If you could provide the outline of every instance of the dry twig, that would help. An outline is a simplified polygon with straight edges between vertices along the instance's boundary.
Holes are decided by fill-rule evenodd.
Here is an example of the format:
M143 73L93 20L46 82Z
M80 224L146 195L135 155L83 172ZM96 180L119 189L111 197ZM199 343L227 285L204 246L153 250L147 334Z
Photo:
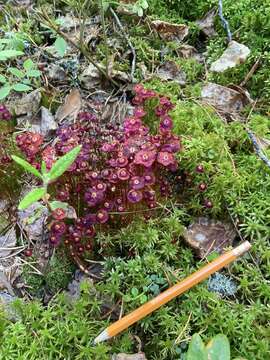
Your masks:
M119 18L115 12L112 8L110 8L110 12L111 12L116 22L122 33L130 48L132 53L133 59L132 58L131 76L131 81L134 82L134 75L136 67L136 52L134 47L130 41L127 34L126 34L125 30L122 25Z

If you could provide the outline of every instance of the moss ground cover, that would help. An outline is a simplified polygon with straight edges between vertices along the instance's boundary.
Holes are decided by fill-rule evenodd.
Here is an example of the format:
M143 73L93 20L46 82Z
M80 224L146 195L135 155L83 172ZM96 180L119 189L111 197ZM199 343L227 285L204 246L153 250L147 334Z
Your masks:
M224 14L229 21L234 39L249 46L252 53L245 63L220 75L206 72L206 68L221 55L226 47L226 35L217 16L215 20L216 36L209 40L202 36L195 21L217 5L216 1L166 1L148 0L145 22L122 14L121 19L136 50L137 60L136 78L148 89L170 98L175 105L170 114L173 121L173 133L180 137L183 148L177 155L180 171L167 177L174 195L161 202L155 216L147 219L141 214L132 217L127 226L97 232L93 245L92 260L104 261L104 278L93 285L86 281L81 283L81 296L72 300L65 292L75 268L69 253L65 253L62 247L56 249L43 275L36 274L26 265L22 274L32 300L22 299L14 301L13 307L18 316L17 322L10 321L3 309L0 325L0 360L23 359L76 359L110 359L113 353L136 353L139 339L148 360L185 359L188 345L192 335L198 332L205 342L220 332L227 335L231 345L232 357L243 357L248 360L267 360L270 356L270 308L270 261L269 238L270 169L258 158L246 130L247 126L261 139L270 139L269 101L270 93L269 70L269 6L266 2L242 0L234 3L223 0ZM106 297L127 313L200 267L209 259L200 260L184 241L184 230L199 216L206 216L223 221L234 221L238 231L236 242L244 239L252 242L252 250L236 263L221 272L237 285L236 295L223 297L209 290L207 280L155 312L109 343L93 346L93 340L114 318L102 313L102 305ZM245 107L241 114L244 121L226 121L211 107L202 104L200 100L201 88L207 80L221 85L240 84L259 58L259 66L245 86L257 103ZM186 24L191 28L186 42L206 52L206 64L178 57L175 42L166 43L154 32L149 35L149 21L154 19ZM16 16L20 24L16 32L16 42L19 34L36 46L53 45L56 35L41 26L34 32L38 22L24 8L15 16L13 9L6 7L1 19L4 35L13 31ZM162 81L156 76L149 78L143 72L150 72L166 60L174 61L186 74L186 86L181 86L173 81ZM43 6L51 17L57 17L56 7L61 14L73 13L77 17L82 2L56 1L53 5L45 0L34 3L36 10ZM9 164L0 180L1 192L14 200L22 185L22 181L7 182L12 171L13 179L22 176L15 164ZM102 35L93 46L96 60L105 65L106 41ZM41 83L44 92L42 102L54 109L60 94L47 95L54 92L46 83ZM130 59L116 55L115 64L117 70L127 72L130 66ZM75 83L88 93L81 85L77 71L69 68L67 87L72 87ZM88 7L89 16L95 16L99 10L97 5ZM12 141L5 148L12 148L12 154L20 153ZM148 127L156 127L152 116L146 118ZM107 30L112 19L109 13L105 13ZM188 179L188 187L179 181L178 175ZM44 294L49 288L50 302L44 302ZM0 62L0 71L6 76L6 65ZM121 46L127 45L118 33L117 38ZM207 189L202 192L197 189L203 182ZM270 158L270 150L266 147L263 152ZM109 47L110 54L115 49L113 43ZM201 173L196 170L199 165L205 170ZM6 124L1 131L5 134ZM41 62L47 62L45 55Z

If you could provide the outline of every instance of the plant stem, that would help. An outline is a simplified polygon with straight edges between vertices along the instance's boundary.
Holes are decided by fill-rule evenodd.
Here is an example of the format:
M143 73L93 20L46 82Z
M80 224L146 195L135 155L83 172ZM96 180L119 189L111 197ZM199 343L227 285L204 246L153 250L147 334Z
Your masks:
M136 52L134 47L129 39L128 35L127 35L125 30L122 24L121 23L119 18L113 9L110 6L110 11L114 18L123 35L123 36L127 42L131 50L133 58L132 60L131 73L131 81L134 82L134 75L136 67Z
M99 0L100 2L100 10L102 25L103 33L103 37L105 44L105 54L106 60L105 58L106 64L106 72L107 78L110 78L109 69L109 53L108 40L106 32L105 16L104 9L103 0Z
M106 79L110 80L115 87L119 88L119 84L115 81L107 76L107 73L97 63L93 61L90 55L86 49L84 45L79 45L69 38L69 36L59 29L45 12L42 9L41 14L41 20L47 25L51 27L56 33L62 37L73 46L82 53L85 57L92 65L96 67L96 68Z

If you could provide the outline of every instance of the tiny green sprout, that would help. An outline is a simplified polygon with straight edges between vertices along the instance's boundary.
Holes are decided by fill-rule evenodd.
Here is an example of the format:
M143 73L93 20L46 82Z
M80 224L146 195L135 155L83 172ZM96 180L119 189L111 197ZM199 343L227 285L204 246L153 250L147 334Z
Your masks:
M224 334L220 334L216 335L213 339L211 339L207 345L204 344L199 334L194 334L189 345L186 360L199 360L197 359L205 360L231 360L230 348L230 344L228 338ZM236 360L238 359L233 359Z
M21 92L27 92L33 90L32 84L35 79L40 79L41 73L36 67L36 66L30 58L24 61L22 70L14 67L8 67L9 76L7 77L1 75L0 82L3 85L0 89L0 100L8 96L12 91Z
M63 38L59 36L56 39L56 40L54 44L55 48L57 51L60 57L64 57L67 47L67 43L64 38Z
M73 163L76 159L80 152L82 146L77 146L66 154L59 158L53 165L49 172L46 171L46 166L44 162L42 162L41 167L41 173L34 167L29 163L23 159L14 155L12 157L13 160L21 166L28 172L33 174L38 178L42 180L43 183L41 187L36 188L31 191L23 198L19 204L18 209L21 210L25 209L35 202L43 198L46 198L47 192L47 188L50 183L54 181L62 175ZM61 207L64 207L64 202ZM59 207L59 204L56 205Z

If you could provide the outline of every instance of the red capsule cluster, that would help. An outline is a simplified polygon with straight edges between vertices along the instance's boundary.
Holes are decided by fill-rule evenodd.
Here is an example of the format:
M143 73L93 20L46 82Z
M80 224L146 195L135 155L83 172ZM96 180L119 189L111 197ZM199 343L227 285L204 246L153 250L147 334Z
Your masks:
M213 206L213 204L211 200L207 198L206 198L204 199L203 200L203 206L208 209L211 209ZM203 182L200 182L198 186L198 190L202 193L204 193L207 189L207 184ZM203 165L197 165L195 169L195 172L199 174L203 174L205 171Z
M16 141L17 145L24 154L26 155L27 161L31 163L38 168L40 164L36 162L36 156L40 153L41 149L41 145L42 145L44 140L43 136L37 133L27 131L18 135L17 134Z
M34 164L38 157L45 161L48 170L60 156L68 152L78 145L82 146L80 153L65 175L56 181L55 186L57 199L68 203L76 209L79 209L78 218L72 225L66 225L65 216L63 209L54 210L50 229L51 235L51 243L56 246L64 239L65 244L72 248L73 252L80 253L92 249L92 242L96 229L101 226L116 225L118 221L126 223L130 221L142 211L155 209L159 200L163 197L170 196L171 192L170 184L167 179L168 173L177 171L178 166L175 155L181 148L180 139L172 133L173 123L169 113L174 106L168 98L160 96L151 90L146 90L140 84L134 87L135 95L133 101L135 108L132 116L127 117L122 124L112 123L104 124L91 113L85 112L79 114L75 124L61 126L56 133L57 137L54 145L47 146L41 151L43 140L41 136L30 132L18 135L17 140L18 146ZM148 99L155 99L156 106L152 112L159 124L157 132L153 134L144 122L144 118L148 113Z
M0 120L3 120L8 121L12 119L12 116L10 112L5 105L1 105L0 103Z

